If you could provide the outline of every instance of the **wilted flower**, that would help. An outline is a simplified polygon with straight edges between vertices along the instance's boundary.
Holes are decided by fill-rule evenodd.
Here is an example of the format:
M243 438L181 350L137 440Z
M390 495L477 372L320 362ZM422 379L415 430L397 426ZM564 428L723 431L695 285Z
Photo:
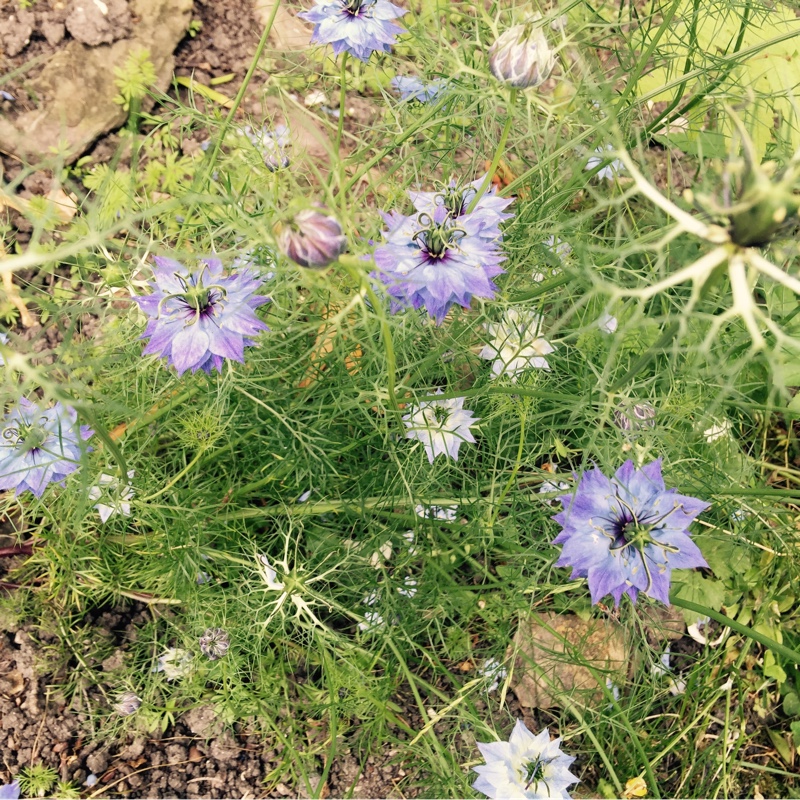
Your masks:
M703 433L707 443L711 443L729 435L733 427L730 421L726 419L722 421L714 420L712 426L704 430Z
M505 32L494 42L489 51L489 67L494 77L516 88L530 88L538 86L548 78L555 64L555 53L550 47L541 25L535 19L530 22L514 26Z
M477 674L485 678L492 683L485 690L489 693L496 691L502 681L506 678L508 673L507 669L501 662L494 658L489 658L484 661L481 667L477 668Z
M269 560L266 555L258 555L259 569L259 573L266 584L269 590L279 591L283 591L285 587L284 583L277 580L277 571L271 567Z
M0 786L0 800L17 800L20 798L21 790L18 781L15 780L11 783Z
M441 506L433 505L427 506L420 504L415 506L415 514L420 517L427 519L437 519L451 522L456 520L457 514L458 506Z
M155 257L153 293L147 296L133 298L149 319L142 338L150 338L143 354L156 354L166 359L168 365L174 365L179 375L190 369L193 373L200 369L208 373L214 368L221 372L224 359L244 362L243 347L254 345L251 337L269 328L254 314L254 309L268 302L268 298L254 294L263 281L253 270L247 268L225 275L220 260L203 258L198 269L191 271L178 262L167 258Z
M515 382L520 373L531 368L538 368L549 370L549 364L545 356L554 351L554 347L546 340L540 336L542 321L541 315L531 312L510 308L505 311L500 323L488 323L486 327L493 340L480 351L480 356L485 359L494 359L491 370L496 377L507 375Z
M104 473L99 476L98 485L90 487L88 494L90 500L95 501L106 495L107 503L98 503L93 507L98 510L102 522L104 523L114 514L120 514L126 516L131 516L130 500L135 496L131 482L136 472L132 470L127 472L128 481L122 488L116 477Z
M637 403L632 405L628 405L620 404L613 412L614 422L618 428L624 431L639 431L655 427L656 409L648 403Z
M404 15L408 12L386 0L319 0L309 11L300 12L297 16L315 24L311 42L318 44L331 44L336 56L346 51L364 62L368 61L373 52L389 52L397 35L404 32L403 28L391 21Z
M268 169L273 172L279 169L288 167L290 163L288 152L291 144L289 128L284 125L276 125L274 130L270 130L265 126L255 131L248 125L241 128L241 133L248 138L251 143L260 153Z
M154 672L164 672L166 679L170 681L186 676L192 671L192 655L184 649L180 648L169 648L158 658L157 665L151 670Z
M298 213L280 229L278 236L279 247L286 256L302 267L323 268L337 260L347 247L347 240L338 221L334 218L314 209L304 209Z
M129 716L136 712L140 707L142 702L138 695L131 691L121 693L114 707L115 711L122 716Z
M457 460L460 446L464 442L475 443L470 427L480 420L473 418L473 412L463 409L464 398L453 398L449 399L427 401L414 406L408 415L402 417L407 427L406 438L417 439L423 443L428 459L431 464L437 455L442 454Z
M617 318L604 312L596 322L599 329L603 332L608 334L612 334L618 329L618 322Z
M603 178L609 181L614 181L618 177L619 173L625 169L624 164L618 159L614 159L608 164L596 173L596 178ZM593 170L606 160L605 152L614 150L613 146L609 144L605 148L597 147L594 152L601 155L592 155L588 160L584 170L589 171Z
M587 578L593 604L610 593L618 606L623 593L635 602L640 591L668 605L671 570L708 566L699 549L689 536L688 526L695 517L711 505L701 500L677 494L675 489L666 490L661 473L660 458L638 470L629 459L610 480L597 468L584 473L574 494L560 497L564 510L553 518L563 527L553 543L564 545L556 566L573 566L572 578Z
M230 647L230 641L229 634L224 630L220 628L208 628L199 639L199 644L201 652L211 661L218 660L226 655Z
M498 800L508 798L552 798L570 798L566 788L579 780L568 770L575 758L563 753L560 748L560 738L551 741L547 727L536 736L529 731L522 720L517 720L508 742L476 743L487 764L473 768L479 774L472 786L475 790Z
M379 271L372 274L381 281L392 300L392 312L411 306L416 309L424 307L439 325L451 307L456 304L468 309L473 296L491 299L498 288L491 279L504 271L500 265L505 258L498 246L499 238L486 238L487 221L482 214L464 214L456 219L444 205L437 205L432 215L425 212L406 217L396 213L383 216L390 227L385 233L386 243L376 250L374 258Z
M54 482L61 483L65 477L79 468L82 452L92 450L81 445L92 436L93 432L89 427L78 425L76 410L57 402L52 408L44 408L22 397L18 403L4 418L0 426L0 490L15 489L18 496L28 489L37 497L41 497L47 485Z
M401 100L405 102L412 101L416 101L420 103L427 103L435 100L448 89L448 83L442 79L426 82L413 77L396 76L391 81L391 86L401 95Z

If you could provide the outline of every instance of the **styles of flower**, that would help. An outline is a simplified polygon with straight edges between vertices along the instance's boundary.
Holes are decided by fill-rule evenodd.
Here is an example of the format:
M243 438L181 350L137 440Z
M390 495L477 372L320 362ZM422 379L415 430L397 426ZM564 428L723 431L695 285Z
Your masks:
M515 88L532 88L541 85L549 76L555 64L555 54L549 45L543 29L537 18L529 22L514 26L500 35L490 48L488 57L490 69L495 78Z
M255 315L255 309L270 301L266 297L254 294L263 282L254 270L246 268L225 274L221 261L209 258L200 260L197 268L192 270L169 258L155 257L154 280L149 284L154 290L149 296L133 298L149 319L141 339L150 339L142 353L159 355L181 375L188 370L210 373L213 367L220 373L225 359L243 363L244 347L254 345L253 337L269 328Z
M44 408L22 397L16 406L9 411L0 424L0 491L14 489L18 496L27 490L39 498L50 483L62 484L64 479L79 468L82 454L92 449L82 444L94 434L88 426L79 425L77 413L73 408L57 403L51 408Z
M230 647L230 640L229 635L224 629L218 628L208 628L199 639L199 644L201 652L211 661L218 660L226 655Z
M486 763L473 769L479 775L471 787L489 797L498 800L509 798L525 798L531 800L542 798L570 798L566 788L580 780L568 770L575 759L560 750L561 738L551 741L547 727L535 736L522 721L518 719L508 741L476 743Z
M325 214L318 210L309 208L299 212L290 220L282 224L278 231L278 244L283 254L302 267L321 269L336 261L347 247L347 240L340 224L334 217Z
M473 412L463 409L464 397L447 399L426 401L412 407L410 413L402 417L407 429L406 438L419 440L423 445L428 459L432 465L435 457L441 454L457 460L460 446L464 442L476 443L470 429L479 419L473 417Z
M671 570L708 566L699 549L689 536L688 525L711 504L699 499L678 494L675 489L666 489L659 459L638 470L630 459L619 468L613 478L608 478L597 468L584 473L574 494L559 497L564 510L553 518L563 527L553 543L563 545L556 567L572 566L571 578L587 578L593 605L610 593L617 607L625 593L635 602L640 591L668 605Z
M492 299L497 289L492 279L504 271L500 265L506 258L500 247L503 236L498 225L512 215L503 212L512 200L498 197L491 191L485 193L475 202L480 180L462 188L453 183L438 192L409 192L417 212L407 217L395 211L382 215L389 228L384 233L385 243L376 249L374 258L378 269L373 275L382 283L391 300L392 313L408 307L418 309L424 307L439 325L453 305L469 308L473 297Z
M500 323L488 323L486 327L491 339L480 352L480 357L493 360L492 371L495 377L506 375L516 383L519 374L531 368L549 369L549 364L545 356L553 352L555 348L548 341L540 336L542 321L541 315L533 312L509 308L504 313Z
M438 99L448 88L447 81L439 79L428 82L413 77L397 76L391 79L391 87L400 95L401 101L406 102L414 101L424 104Z
M128 482L122 486L116 477L103 473L98 480L98 484L90 487L88 494L90 500L95 501L104 498L106 502L97 503L94 507L99 513L102 522L105 523L113 514L120 514L124 516L131 516L130 500L134 497L134 491L132 487L132 480L136 472L130 469L127 473Z
M336 56L346 52L366 63L374 52L389 53L396 37L405 30L393 21L408 12L386 0L318 0L309 11L300 12L297 16L314 24L311 44L330 44Z

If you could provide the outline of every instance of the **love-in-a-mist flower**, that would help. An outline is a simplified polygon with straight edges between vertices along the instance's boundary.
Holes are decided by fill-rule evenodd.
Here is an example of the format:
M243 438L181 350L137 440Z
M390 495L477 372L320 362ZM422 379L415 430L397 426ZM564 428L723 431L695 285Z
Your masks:
M574 494L559 497L564 510L553 518L563 527L553 543L564 545L556 566L573 566L572 578L587 578L593 604L610 593L617 606L625 593L635 602L640 591L668 605L671 570L708 566L699 549L689 536L688 525L711 504L699 499L678 494L675 489L666 489L659 459L638 470L630 460L625 462L611 479L596 468L584 473Z
M334 217L325 214L318 210L309 208L299 212L291 219L281 224L278 233L278 243L281 250L286 256L302 267L322 269L335 261L347 248L347 240L340 224Z
M176 679L184 677L191 673L192 669L192 655L184 649L180 648L168 648L159 657L156 665L151 672L163 672L168 681L172 681Z
M384 234L386 243L377 249L374 256L378 271L372 275L380 280L392 301L391 308L393 313L408 307L425 308L438 324L442 323L447 313L454 304L468 309L473 296L488 299L493 298L497 290L492 278L504 272L500 265L505 259L496 238L486 238L483 234L488 223L482 214L467 214L454 218L446 206L438 204L432 214L424 212L407 217L396 213L383 215L390 227Z
M404 102L415 101L424 104L435 100L448 89L448 83L442 79L438 79L428 82L413 77L397 76L391 79L391 85Z
M115 711L122 716L129 716L136 712L141 706L141 699L135 692L128 691L121 694L114 706Z
M463 409L464 397L438 400L426 401L412 407L411 412L402 418L407 427L406 438L419 440L424 446L428 460L432 464L435 457L441 454L457 460L460 446L464 442L476 442L469 428L480 420L473 417L473 412Z
M52 408L44 408L22 397L0 423L0 491L14 489L18 496L27 490L39 498L50 483L62 483L65 478L79 468L82 454L92 449L82 444L94 434L88 426L79 425L76 410L57 402Z
M309 11L300 12L297 16L314 24L311 42L315 44L331 44L335 55L347 52L364 62L368 61L373 52L389 52L397 36L405 31L393 21L408 12L386 0L319 0Z
M131 483L136 471L130 470L127 474L128 482L122 486L116 477L106 474L101 474L98 480L98 484L90 487L88 494L90 500L94 501L101 500L105 501L98 503L93 507L98 510L101 520L104 524L113 514L119 514L125 516L131 516L130 500L134 497L134 491Z
M479 353L482 358L493 360L492 371L496 378L507 374L515 383L519 374L531 368L549 369L549 364L545 356L553 352L554 348L548 341L540 336L542 321L541 315L533 312L509 308L504 313L502 320L498 323L488 323L486 327L491 339Z
M253 269L245 268L225 274L221 261L209 258L200 260L198 268L191 270L173 259L156 257L152 295L133 298L149 319L142 338L150 340L142 353L159 355L181 375L188 370L195 372L201 369L209 374L214 367L221 372L224 359L244 362L244 347L255 345L252 337L269 328L255 315L255 309L270 300L266 297L255 294L263 281Z
M555 64L555 53L550 47L543 29L539 21L535 19L527 23L516 25L506 31L494 42L489 51L489 67L494 77L516 88L530 88L538 86L548 78Z
M230 640L229 635L224 629L218 628L208 628L199 639L199 644L201 652L210 660L218 660L226 655L230 647Z
M625 168L623 163L618 159L614 159L596 173L598 179L605 179L610 182L615 181L619 175ZM600 155L590 156L584 171L589 171L593 170L606 160L606 152L615 150L613 146L609 144L604 148L600 147L596 148L595 153Z
M290 165L289 151L291 143L289 128L284 125L277 125L271 130L266 126L256 130L247 125L242 128L241 132L260 153L268 169L272 172L282 168L286 168Z
M529 731L522 720L517 720L508 742L476 743L486 763L473 769L479 774L472 787L488 797L499 800L507 798L525 798L530 800L570 798L566 788L580 780L568 770L575 759L560 750L561 738L551 741L547 727L536 736Z
M617 318L605 312L597 319L596 324L597 326L603 333L612 334L618 329L618 322Z
M0 785L0 800L17 800L20 798L21 788L18 781L15 780L9 784Z

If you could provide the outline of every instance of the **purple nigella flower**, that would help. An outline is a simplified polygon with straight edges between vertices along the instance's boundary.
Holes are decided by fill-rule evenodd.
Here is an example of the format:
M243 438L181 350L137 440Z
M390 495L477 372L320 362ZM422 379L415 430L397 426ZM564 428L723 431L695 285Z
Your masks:
M311 42L319 44L331 44L336 56L346 51L365 63L374 51L389 52L395 38L405 30L391 21L404 15L408 12L386 0L319 0L309 11L301 12L297 16L315 24Z
M480 420L473 417L473 412L463 409L464 397L427 401L411 408L411 413L402 417L407 427L406 438L417 439L423 443L429 461L431 465L437 455L442 454L457 460L459 448L464 441L475 444L475 440L469 428Z
M21 790L18 781L15 780L11 783L0 786L0 800L17 800L20 796Z
M505 271L499 266L505 258L498 246L497 222L492 214L472 213L454 217L445 205L436 205L432 213L423 212L405 218L396 212L383 215L390 228L385 235L386 243L375 251L375 261L379 270L375 274L385 286L392 300L392 313L409 306L418 309L423 306L440 325L450 308L456 303L467 309L473 296L491 299L497 290L492 278Z
M141 338L151 338L142 353L160 355L182 375L186 370L211 372L212 366L221 372L224 358L243 363L243 348L255 344L250 337L269 328L254 314L254 309L267 302L268 298L254 294L263 281L253 270L245 268L225 276L221 261L214 259L201 259L199 269L191 271L178 262L167 258L155 257L153 293L148 296L133 298L150 319Z
M37 497L41 497L47 485L53 482L60 483L65 477L78 469L83 451L92 449L81 445L94 434L88 426L78 426L76 410L58 403L46 410L22 397L18 405L9 412L0 424L0 490L15 489L18 495L28 489Z
M575 494L560 497L564 510L553 518L563 527L553 543L564 545L556 566L573 566L572 578L587 577L593 604L610 593L618 607L622 594L627 594L634 603L640 591L668 605L671 569L708 567L697 545L689 538L688 525L711 504L665 489L660 458L638 470L630 460L622 465L611 480L596 468L583 474Z
M448 83L442 79L438 79L430 82L426 82L413 77L397 76L390 81L393 89L399 93L402 101L416 101L420 103L427 103L435 100L448 89Z

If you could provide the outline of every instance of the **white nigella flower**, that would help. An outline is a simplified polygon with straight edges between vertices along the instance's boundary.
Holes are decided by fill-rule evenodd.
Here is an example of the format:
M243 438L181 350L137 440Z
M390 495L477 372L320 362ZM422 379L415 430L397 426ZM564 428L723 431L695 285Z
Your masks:
M285 589L285 584L277 580L277 571L271 567L268 557L264 555L258 555L259 569L259 573L266 584L269 590L282 591Z
M365 612L363 621L358 623L358 628L362 631L367 632L376 630L384 627L385 623L381 614L375 611L370 610Z
M508 375L515 383L518 374L527 369L538 368L549 370L549 364L545 356L554 351L554 347L546 340L540 337L542 319L541 315L527 311L521 311L512 308L505 311L501 322L487 324L487 330L492 338L492 342L485 345L479 355L484 359L494 359L491 370L495 376Z
M380 569L383 565L385 561L389 561L392 557L393 549L391 541L387 540L380 548L371 555L370 560L370 565L375 569Z
M712 426L703 431L707 443L711 443L724 437L730 434L732 429L732 425L730 421L726 419L722 421L714 420Z
M494 658L485 659L482 666L477 669L477 674L487 678L491 683L486 690L489 693L496 691L499 686L501 681L505 680L508 674L507 669L501 662Z
M122 488L119 481L116 477L106 474L101 474L98 480L98 485L91 486L88 492L89 500L96 501L104 498L105 502L98 503L93 507L98 510L101 520L104 524L113 514L131 515L130 501L135 494L131 483L136 471L127 471L128 482Z
M612 183L618 177L619 173L625 169L624 165L619 159L614 159L607 165L601 169L595 174L598 179L603 178ZM610 144L604 148L598 147L594 152L600 155L593 155L588 160L584 171L591 171L601 164L605 159L606 155L606 151L611 151L615 148Z
M403 596L410 598L416 596L418 581L414 579L408 574L404 579L403 586L397 588L397 592Z
M558 237L551 235L543 240L544 246L560 259L563 264L572 252L572 246L567 242Z
M743 508L739 508L730 513L730 518L733 523L742 522L750 515L749 511Z
M458 506L442 506L432 505L428 506L420 504L415 506L415 512L419 517L427 519L435 519L452 522L456 520L457 514Z
M407 530L403 535L403 537L408 544L407 551L409 556L413 556L417 554L418 550L414 543L415 543L415 532L412 530Z
M551 494L557 492L561 492L569 489L570 485L564 481L548 480L543 482L539 488L538 492L542 494ZM544 501L549 505L560 505L559 499L554 497ZM557 465L555 463L551 463L551 469L552 473L556 473L557 469Z
M426 401L412 407L411 412L402 418L407 427L406 438L418 440L423 443L429 462L433 463L435 457L441 454L457 460L460 446L464 442L475 443L475 439L470 431L470 427L480 420L473 417L473 412L463 409L464 397L447 399Z
M519 798L534 800L540 798L570 798L566 787L580 780L568 770L575 758L565 755L560 749L560 739L550 740L547 727L537 735L532 734L521 720L517 721L508 742L476 743L487 764L473 768L479 774L472 786L476 790L494 799Z
M612 334L618 329L618 322L617 318L604 312L598 319L596 323L601 331L608 334Z
M168 681L172 681L178 678L184 677L190 673L192 668L192 655L184 649L178 648L168 648L158 659L157 666L153 668L152 672L163 672Z

